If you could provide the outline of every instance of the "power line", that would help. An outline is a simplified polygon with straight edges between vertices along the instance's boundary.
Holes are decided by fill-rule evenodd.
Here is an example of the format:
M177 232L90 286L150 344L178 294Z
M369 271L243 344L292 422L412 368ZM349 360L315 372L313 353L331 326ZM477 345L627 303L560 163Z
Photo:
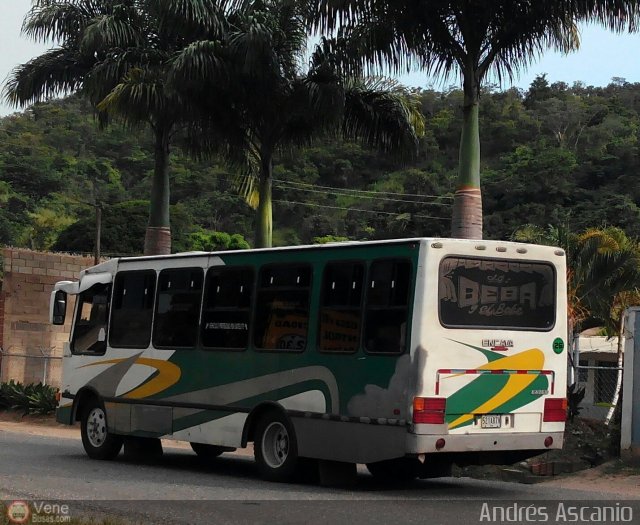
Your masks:
M287 188L289 189L293 189L297 191L301 191L324 194L325 195L330 194L338 196L353 198L363 198L391 202L405 203L425 205L446 206L451 206L451 203L425 202L416 200L396 199L371 195L361 195L345 193L342 193L341 190L335 191L319 190L308 188L294 188ZM287 187L282 184L288 184L277 181L276 185L284 189ZM343 190L344 191L352 191L350 190Z
M379 194L382 192L371 190L349 189L305 183L300 182L288 181L273 178L273 182L283 183L292 185L305 186L314 188L331 189L329 190L347 191L356 193ZM453 200L455 197L438 195L420 194L416 194L398 193L385 191L383 194L407 197L428 198L440 198Z
M273 202L275 202L313 207L339 210L354 211L365 213L399 216L405 213L401 213L380 211L369 210L357 208L351 208L308 203L297 201L290 201L277 199L273 199ZM417 214L409 214L413 217L440 220L450 220L450 217L440 217Z

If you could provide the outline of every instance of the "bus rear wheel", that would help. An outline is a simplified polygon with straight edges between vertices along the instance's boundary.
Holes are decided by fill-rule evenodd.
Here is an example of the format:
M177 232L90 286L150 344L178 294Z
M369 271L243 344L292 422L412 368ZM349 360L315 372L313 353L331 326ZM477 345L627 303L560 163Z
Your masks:
M103 405L98 400L94 399L87 402L82 411L81 424L81 436L84 449L88 456L93 459L104 460L110 460L115 458L119 453L123 444L123 438L108 431L106 412Z
M254 448L255 459L262 478L269 481L282 482L290 481L296 474L299 462L297 450L297 443L293 427L284 414L275 412L268 412L259 419L256 429Z

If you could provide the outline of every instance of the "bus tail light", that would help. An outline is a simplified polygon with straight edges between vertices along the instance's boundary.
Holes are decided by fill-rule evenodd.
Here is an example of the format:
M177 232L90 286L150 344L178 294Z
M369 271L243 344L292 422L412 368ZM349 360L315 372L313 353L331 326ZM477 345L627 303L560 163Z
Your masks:
M418 424L444 424L445 422L446 398L437 398L433 397L427 398L419 397L415 397L413 403L413 423Z
M567 402L567 398L547 398L544 405L543 422L566 422Z

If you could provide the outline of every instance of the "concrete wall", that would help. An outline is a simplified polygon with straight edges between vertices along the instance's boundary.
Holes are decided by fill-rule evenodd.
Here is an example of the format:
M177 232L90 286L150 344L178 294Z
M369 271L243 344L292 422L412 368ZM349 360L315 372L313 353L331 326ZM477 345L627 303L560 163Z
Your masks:
M77 280L82 269L93 265L93 258L60 254L35 252L27 249L4 248L2 252L4 267L4 278L0 301L0 345L3 355L0 365L0 381L14 380L27 383L44 381L56 387L60 383L62 347L64 342L68 340L74 299L70 297L65 326L54 326L49 324L49 298L54 284L61 280Z
M626 326L631 335L627 337L625 347L625 364L623 382L622 415L621 422L621 453L623 458L631 460L640 466L640 307L633 307L626 310Z

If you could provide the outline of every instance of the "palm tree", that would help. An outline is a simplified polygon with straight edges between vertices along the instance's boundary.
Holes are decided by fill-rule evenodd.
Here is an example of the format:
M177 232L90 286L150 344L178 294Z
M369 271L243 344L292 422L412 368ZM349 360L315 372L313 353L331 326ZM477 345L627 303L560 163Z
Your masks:
M178 27L173 21L179 17L211 32L224 28L224 15L237 3L232 0L207 1L195 0L122 0L116 3L104 0L35 0L22 29L35 40L60 42L59 46L15 69L5 89L5 95L13 104L22 106L58 95L77 91L89 98L99 111L103 120L110 116L118 116L130 125L148 124L154 134L155 150L155 164L151 192L149 221L145 237L144 253L148 255L171 253L171 238L169 210L170 198L169 170L171 142L177 127L186 115L187 109L173 93L165 89L168 60L193 38L202 36L186 24Z
M577 276L583 282L581 294L590 314L602 322L608 335L618 338L617 359L617 377L613 398L604 423L609 424L614 414L618 401L622 385L625 309L640 304L640 247L636 241L627 237L623 230L613 227L602 229L589 229L578 237L578 249L575 256L576 267L581 269Z
M318 32L337 34L333 43L351 70L361 70L368 67L386 67L397 73L416 67L445 78L455 73L460 75L464 94L462 131L460 145L458 187L453 205L452 236L466 238L482 238L482 208L480 182L479 108L481 87L490 74L500 81L504 78L511 80L517 71L526 66L545 49L550 47L566 52L576 49L580 44L578 22L595 21L617 31L635 28L640 11L639 2L630 0L587 0L579 2L540 0L533 1L503 0L454 0L445 2L436 0L310 0L310 15Z
M203 116L196 128L197 145L200 149L205 141L211 151L222 151L225 157L244 167L241 186L244 193L257 208L255 247L269 247L272 243L272 188L274 155L279 151L291 151L310 144L320 136L337 132L389 152L410 156L417 151L417 137L423 125L422 117L417 108L394 84L380 80L361 80L340 76L326 48L319 45L313 54L309 69L303 70L309 26L302 9L304 2L265 0L251 1L246 11L233 20L233 26L223 41L196 41L176 57L171 75L176 89L185 99L196 100Z
M570 324L577 333L582 322L588 319L604 326L606 333L613 337L618 337L617 361L618 371L614 397L606 421L607 425L612 418L619 396L622 383L622 375L625 310L629 307L640 304L640 246L637 241L628 237L623 230L614 227L598 228L591 228L578 235L568 234L567 230L550 226L546 229L533 225L526 225L513 234L512 240L560 246L567 252L568 264L568 297Z

